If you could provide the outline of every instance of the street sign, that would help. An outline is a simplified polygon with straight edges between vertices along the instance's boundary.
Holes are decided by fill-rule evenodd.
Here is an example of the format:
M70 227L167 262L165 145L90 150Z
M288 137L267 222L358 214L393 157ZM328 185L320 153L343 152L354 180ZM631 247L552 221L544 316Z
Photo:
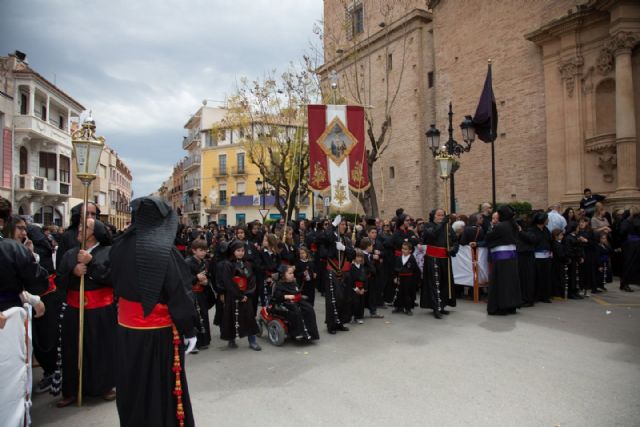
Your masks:
M269 209L259 209L259 213L263 219L268 215L269 211Z
M330 197L325 197L323 201L324 205L324 207L329 207L330 205L330 201L331 201Z

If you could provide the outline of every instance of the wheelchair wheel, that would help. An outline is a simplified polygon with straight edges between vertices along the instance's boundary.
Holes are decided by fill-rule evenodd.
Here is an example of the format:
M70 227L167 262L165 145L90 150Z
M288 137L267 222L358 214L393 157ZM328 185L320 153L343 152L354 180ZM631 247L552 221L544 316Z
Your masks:
M273 345L277 346L281 346L284 344L286 337L286 333L284 328L280 322L276 320L272 320L272 321L268 323L268 334L269 340Z

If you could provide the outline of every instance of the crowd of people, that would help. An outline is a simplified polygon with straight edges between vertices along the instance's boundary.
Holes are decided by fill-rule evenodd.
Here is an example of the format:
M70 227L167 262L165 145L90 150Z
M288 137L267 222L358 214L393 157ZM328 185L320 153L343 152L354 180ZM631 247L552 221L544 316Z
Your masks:
M413 217L400 208L393 219L365 218L354 224L341 217L263 224L257 221L241 226L183 226L166 203L148 196L132 202L133 222L123 233L98 220L100 212L92 202L87 205L86 231L81 228L82 205L73 208L70 226L64 232L48 227L42 229L0 205L0 219L4 239L0 240L0 311L29 302L38 307L33 324L34 353L44 373L35 391L63 394L56 406L65 407L76 401L78 385L79 280L84 277L84 357L83 394L116 401L123 426L155 420L154 425L193 424L184 366L185 354L208 350L216 327L230 349L238 348L238 340L247 337L249 348L259 352L260 310L276 310L283 315L291 339L307 343L320 338L314 306L323 301L327 334L347 331L354 325L393 314L412 316L416 307L428 309L437 320L449 314L464 291L454 280L452 261L461 246L469 246L473 252L485 247L490 253L489 283L486 290L488 315L507 315L539 303L551 303L553 299L582 299L607 290L606 286L619 276L621 291L634 292L630 286L640 284L640 211L637 207L608 214L605 199L586 190L579 207L561 210L558 204L546 210L519 215L507 204L494 209L488 202L472 215L446 214L444 209L433 209L426 219ZM145 396L148 408L134 404ZM81 250L82 235L87 235Z

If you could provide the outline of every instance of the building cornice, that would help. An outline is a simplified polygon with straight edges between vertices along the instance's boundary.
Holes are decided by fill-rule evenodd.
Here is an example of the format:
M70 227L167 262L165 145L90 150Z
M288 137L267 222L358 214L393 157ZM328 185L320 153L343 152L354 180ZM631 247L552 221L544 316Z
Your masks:
M591 25L598 22L609 19L609 14L598 7L593 1L587 4L577 5L575 9L571 9L567 15L553 20L543 25L539 29L524 35L526 39L540 45L554 39L567 32L574 31L579 28Z
M17 78L32 78L47 87L52 92L56 94L71 104L79 113L87 109L77 101L63 91L58 87L49 81L31 68L27 68L22 70L13 70L14 76Z
M433 19L433 14L423 9L413 9L412 11L392 23L366 38L356 43L347 49L341 54L326 62L316 69L316 72L322 75L326 73L333 68L339 68L342 63L351 63L353 60L352 56L356 53L365 51L371 48L376 44L383 41L386 38L398 37L399 32L416 23L431 23Z

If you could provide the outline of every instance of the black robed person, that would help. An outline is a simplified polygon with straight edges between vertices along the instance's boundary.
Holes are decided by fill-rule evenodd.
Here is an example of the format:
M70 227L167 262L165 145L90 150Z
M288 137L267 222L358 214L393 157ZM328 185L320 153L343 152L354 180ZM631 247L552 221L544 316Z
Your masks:
M68 250L60 262L57 273L58 281L67 294L67 307L63 314L61 334L62 382L62 399L56 403L58 407L68 406L76 400L78 389L78 351L80 292L80 278L84 273L84 284L85 288L84 301L83 370L83 396L101 396L106 400L115 400L115 394L113 389L115 385L116 309L111 279L110 256L111 235L102 222L88 217L87 224L85 250L75 247ZM82 239L82 225L78 229L78 238Z
M447 306L456 307L456 299L453 287L453 270L451 264L451 257L456 255L459 247L456 234L448 223L449 221L443 209L434 209L429 216L429 222L425 225L422 237L423 244L427 245L424 259L423 276L423 284L420 299L420 307L433 309L435 318L441 318L441 315L450 313L444 308ZM447 231L448 233L448 250L447 247Z
M346 324L350 321L351 313L351 289L346 279L347 274L350 270L350 261L354 258L355 254L351 241L346 234L346 222L339 214L334 220L331 227L318 235L318 242L322 247L321 252L326 254L327 260L326 269L321 272L323 285L325 292L325 301L326 313L325 321L329 334L335 334L337 330L348 331Z
M256 291L256 282L251 265L244 259L245 253L245 242L238 240L234 240L229 244L228 251L229 259L222 262L220 269L220 280L224 289L224 306L221 333L221 339L229 341L228 346L232 348L238 348L235 340L239 338L248 337L249 347L258 352L262 348L257 344L256 335L259 331L255 316L255 309L251 297Z
M115 242L111 250L112 276L115 293L119 298L117 337L117 405L121 426L193 426L194 422L184 367L185 348L183 338L188 345L187 351L192 350L196 343L194 326L197 318L191 288L191 276L183 257L174 245L177 226L177 216L166 202L154 197L143 197L132 201L132 224Z
M633 206L630 210L630 216L623 221L620 228L623 240L622 251L624 259L623 270L620 282L620 290L627 292L633 292L629 285L632 284L640 285L640 208Z
M516 249L517 237L520 228L513 219L514 213L512 208L505 205L498 209L499 222L486 234L485 239L491 252L491 261L489 295L487 310L488 314L493 315L499 314L503 315L515 313L517 308L522 305L521 289L519 281L518 258Z

